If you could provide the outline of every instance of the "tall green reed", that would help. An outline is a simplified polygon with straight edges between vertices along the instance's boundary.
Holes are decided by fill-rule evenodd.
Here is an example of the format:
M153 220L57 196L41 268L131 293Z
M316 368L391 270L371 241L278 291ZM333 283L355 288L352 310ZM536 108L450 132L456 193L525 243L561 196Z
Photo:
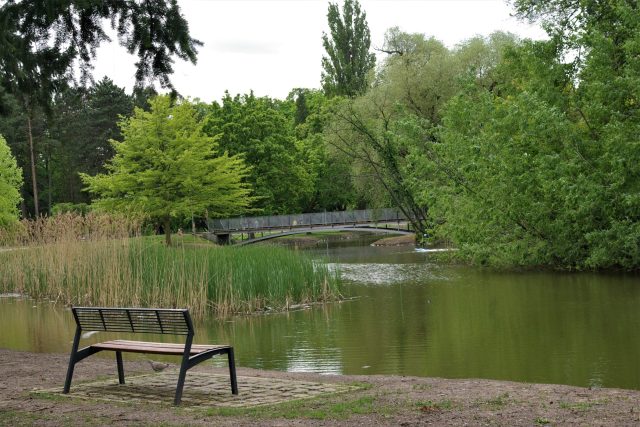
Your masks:
M285 309L294 304L335 300L341 297L337 275L330 271L325 264L315 262L305 255L282 248L266 247L167 247L155 241L142 237L125 237L135 233L135 226L124 220L85 219L69 216L66 220L58 219L56 224L42 223L32 225L30 235L42 232L43 237L22 240L26 247L0 252L0 292L20 292L38 298L46 298L77 305L188 307L197 315L212 313L223 316L235 313L246 313L267 309Z

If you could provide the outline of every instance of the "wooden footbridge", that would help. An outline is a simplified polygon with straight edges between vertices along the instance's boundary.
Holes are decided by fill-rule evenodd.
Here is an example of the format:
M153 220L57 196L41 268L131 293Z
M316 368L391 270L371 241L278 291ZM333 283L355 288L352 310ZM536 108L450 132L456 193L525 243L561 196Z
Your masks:
M406 217L399 210L391 208L377 209L314 213L287 215L248 217L221 219L208 219L209 238L223 244L232 243L231 235L240 235L240 240L234 244L248 244L288 235L322 231L353 231L401 234L413 234L408 225Z

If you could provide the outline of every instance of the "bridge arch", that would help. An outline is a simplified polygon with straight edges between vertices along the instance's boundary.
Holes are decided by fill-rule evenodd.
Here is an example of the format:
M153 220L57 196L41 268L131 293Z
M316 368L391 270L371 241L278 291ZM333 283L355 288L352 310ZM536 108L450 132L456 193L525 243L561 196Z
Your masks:
M405 229L407 220L403 213L397 209L390 208L376 209L285 215L216 219L208 219L209 234L211 239L223 243L229 243L231 234L244 233L250 234L279 231L279 233L249 239L240 244L248 244L271 239L287 235L307 233L311 231L371 231L380 233L413 234L411 230Z
M279 232L263 236L251 238L233 243L234 245L239 246L246 245L269 240L285 236L300 234L305 234L313 232L330 231L342 232L343 231L368 232L383 234L394 234L411 235L415 234L414 231L396 228L388 228L363 226L359 227L355 226L349 227L325 227L303 228L288 230L283 230Z

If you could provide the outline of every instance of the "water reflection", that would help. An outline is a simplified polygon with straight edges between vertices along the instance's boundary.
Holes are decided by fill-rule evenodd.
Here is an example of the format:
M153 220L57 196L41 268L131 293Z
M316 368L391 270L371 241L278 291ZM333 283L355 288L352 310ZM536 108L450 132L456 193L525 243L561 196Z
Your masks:
M522 381L640 389L640 339L636 336L640 325L640 284L637 275L528 273L497 273L478 269L444 267L429 262L429 253L420 253L408 248L361 247L325 247L312 250L313 254L330 259L348 281L347 294L359 297L354 300L287 313L221 319L205 319L196 325L196 342L230 342L235 346L239 365L263 369L316 372L328 374L392 374L465 378L489 378ZM0 346L24 350L68 352L75 325L70 313L52 304L0 298ZM107 339L99 333L86 341Z
M445 275L440 274L436 265L432 264L400 264L386 263L382 264L374 263L351 263L347 264L335 264L342 278L349 282L373 285L391 285L420 280L426 281L433 280L449 280Z

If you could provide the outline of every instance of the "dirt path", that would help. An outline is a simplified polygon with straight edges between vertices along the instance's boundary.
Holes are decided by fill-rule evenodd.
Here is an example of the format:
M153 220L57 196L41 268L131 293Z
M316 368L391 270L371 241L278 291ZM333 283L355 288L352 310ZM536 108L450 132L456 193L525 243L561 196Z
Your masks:
M68 355L19 352L0 349L0 425L147 425L345 425L509 425L604 425L609 426L640 425L640 391L613 389L590 389L558 385L529 384L484 380L459 380L390 376L325 376L313 374L274 372L240 368L237 373L242 376L294 381L349 385L354 390L272 405L249 408L217 408L214 401L210 408L190 407L173 408L169 401L158 404L137 401L127 403L63 397L59 392L33 393L33 389L62 388L68 360ZM94 357L78 364L73 384L96 379L116 379L115 363L108 359ZM124 366L129 376L136 372L147 374L151 373L148 363L127 361ZM207 372L226 374L226 370L208 366Z

